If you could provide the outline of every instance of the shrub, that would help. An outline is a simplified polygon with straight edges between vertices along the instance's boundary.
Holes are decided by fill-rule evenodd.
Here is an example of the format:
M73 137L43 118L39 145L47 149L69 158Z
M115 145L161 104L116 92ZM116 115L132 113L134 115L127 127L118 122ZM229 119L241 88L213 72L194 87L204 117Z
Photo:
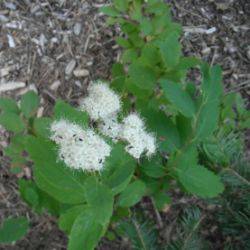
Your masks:
M182 28L171 20L169 7L160 0L143 1L139 0L114 0L112 5L101 10L110 16L107 23L120 25L123 35L115 40L123 49L121 62L114 64L112 70L112 81L110 85L102 82L91 83L88 89L88 96L81 101L80 107L75 108L61 100L56 101L52 117L36 118L36 112L39 106L39 98L33 91L23 95L19 106L13 100L0 98L0 124L13 133L10 144L5 150L5 155L12 159L11 170L17 172L31 161L33 176L31 180L20 179L19 184L21 197L36 211L40 213L45 210L58 217L59 227L69 235L68 249L94 249L101 237L105 235L111 223L116 223L123 218L130 216L130 208L140 201L144 196L150 196L159 212L171 201L166 192L173 186L173 179L184 192L204 198L215 197L223 192L223 184L216 172L220 171L220 166L227 163L227 158L217 150L219 146L218 136L222 130L232 131L236 126L234 112L230 111L235 102L236 94L231 99L223 94L221 67L209 65L195 58L182 56L179 40ZM202 73L202 79L199 85L186 81L187 70L196 66ZM239 114L241 118L239 123L243 128L247 117L245 109L241 107Z

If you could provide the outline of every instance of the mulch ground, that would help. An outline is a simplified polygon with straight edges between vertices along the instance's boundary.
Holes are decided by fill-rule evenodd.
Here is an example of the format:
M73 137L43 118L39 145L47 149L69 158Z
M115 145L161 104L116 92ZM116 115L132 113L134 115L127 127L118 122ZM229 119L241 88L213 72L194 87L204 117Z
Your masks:
M49 114L56 99L61 98L75 105L86 92L86 87L91 80L100 79L109 79L112 63L118 59L120 55L119 47L114 43L114 37L120 32L105 26L105 16L98 12L98 8L108 3L100 0L90 1L76 0L72 1L60 0L3 0L0 4L0 96L10 96L18 100L22 94L31 89L37 91L42 99L40 114ZM250 98L250 3L246 0L169 0L175 20L183 25L184 33L182 40L184 54L197 56L212 64L222 65L226 92L240 91L244 96ZM58 230L54 219L46 215L40 216L34 214L19 198L17 183L19 177L10 173L8 160L2 156L2 150L8 142L8 134L0 128L0 221L9 216L25 215L31 219L31 229L29 233L24 239L17 242L15 246L0 246L0 249L17 250L35 250L40 249L53 250L66 249L67 240L63 233ZM100 246L99 250L112 249L129 249L125 241L108 242L104 240ZM173 218L170 208L168 214L163 216L166 229L169 224L168 218ZM8 91L3 91L3 86L16 88ZM195 202L191 198L184 202ZM28 169L23 175L29 175ZM218 250L218 244L214 243Z

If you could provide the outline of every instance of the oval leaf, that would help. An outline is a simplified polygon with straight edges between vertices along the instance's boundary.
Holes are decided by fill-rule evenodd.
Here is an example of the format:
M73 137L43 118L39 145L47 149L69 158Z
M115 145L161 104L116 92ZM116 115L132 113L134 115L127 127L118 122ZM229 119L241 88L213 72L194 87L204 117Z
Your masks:
M78 205L80 206L75 206L67 210L67 211L60 215L59 220L59 228L64 231L68 234L71 232L71 229L76 219L81 213L87 209L87 206L85 205Z
M145 108L145 104L144 107L138 107L141 112L142 116L146 118L146 123L148 128L155 133L157 137L157 141L159 145L159 149L162 151L166 152L172 152L179 148L181 144L181 140L179 134L179 133L175 125L166 115L163 111L161 111L154 109L149 108Z
M26 234L29 228L29 224L28 220L24 217L21 217L17 218L9 218L4 221L1 228L0 229L0 243L11 243L16 241L24 237Z
M73 224L69 238L68 250L93 250L97 244L103 232L103 228L101 224L95 219L95 215L89 210L85 210L84 212L79 215L78 216Z
M71 122L76 123L81 126L83 127L87 125L88 125L88 116L86 112L84 112L80 111L61 100L58 100L55 105L54 110L55 118L59 120L60 119L65 119Z
M134 159L125 151L124 147L120 144L116 144L113 148L111 154L111 156L106 160L105 165L105 169L101 176L105 184L111 189L113 194L117 194L124 190L124 189L128 184L130 181L135 169L136 163Z
M145 160L142 164L141 163L140 170L148 176L154 178L158 178L162 177L166 175L164 167L162 163L162 160L160 155L156 155L156 156L149 160Z
M49 138L50 135L50 131L49 131L51 123L52 123L52 119L47 117L43 117L39 118L35 118L34 121L34 125L33 123L35 134L37 135L45 138Z
M160 49L161 55L165 64L168 68L172 68L178 64L180 59L181 53L181 46L178 40L178 34L174 32L170 32L170 35L169 35L162 41L158 44Z
M21 101L21 110L25 116L27 118L32 116L35 115L36 112L39 105L39 98L37 94L33 91L30 91L28 92L22 96Z
M41 138L29 137L27 142L26 149L34 163L35 166L34 173L35 180L39 188L46 192L59 201L63 203L77 204L81 203L85 201L84 194L85 189L84 188L83 182L86 177L84 173L74 171L69 168L62 163L58 161L57 156L57 151L53 143L49 141L46 141Z
M193 166L186 168L178 168L177 171L179 180L186 190L191 193L199 196L205 198L210 198L214 197L223 192L224 188L222 182L221 182L219 177L215 175L215 174L204 167L199 165L193 165Z
M13 132L18 133L23 132L21 131L25 130L25 125L20 116L14 113L8 112L6 112L0 115L0 124L8 130Z
M142 181L138 180L129 184L119 197L118 201L118 205L122 207L129 207L134 205L139 202L145 193L146 189L146 187L144 183Z
M98 182L96 178L92 176L92 177L87 178L85 182L85 194L86 200L91 210L95 216L95 219L99 221L102 225L105 225L109 223L109 220L112 215L113 209L113 196L111 190L102 184Z
M149 67L143 65L138 63L133 63L129 68L129 75L134 84L141 88L142 89L153 89L156 83L157 79L155 72Z
M195 120L196 134L195 139L202 140L210 136L214 131L216 129L219 118L220 109L220 105L222 90L222 75L221 70L219 66L215 66L211 68L206 64L202 65L203 81L201 85L202 95L202 102L199 110L197 119Z
M6 112L11 112L19 114L17 113L19 113L19 109L15 101L11 99L5 98L0 98L0 110Z
M192 99L188 93L183 90L179 84L165 80L161 80L160 83L163 90L165 96L170 102L174 104L179 111L185 116L190 117L194 116L196 110L195 105Z

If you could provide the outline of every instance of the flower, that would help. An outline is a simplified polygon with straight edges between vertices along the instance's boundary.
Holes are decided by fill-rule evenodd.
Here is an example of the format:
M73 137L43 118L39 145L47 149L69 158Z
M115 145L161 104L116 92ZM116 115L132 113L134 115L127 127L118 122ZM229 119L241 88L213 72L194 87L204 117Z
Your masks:
M125 149L128 153L136 159L139 159L141 155L144 151L145 148L144 145L143 145L141 140L135 140L134 142L130 142L129 145L126 146Z
M80 126L69 122L69 121L62 119L58 121L54 121L51 125L50 129L51 133L50 139L54 141L58 144L65 144L72 143L73 140L74 142L76 137L78 138L82 135L83 131L81 127Z
M60 120L52 123L51 128L51 132L52 134L50 138L58 144L59 148L59 159L63 161L69 167L73 169L81 169L85 171L100 171L103 169L105 160L110 154L111 148L101 137L94 133L94 131L89 129L87 130L82 129L79 125L77 125L65 120Z
M156 152L156 147L157 149L156 143L156 139L154 135L153 134L145 133L144 137L143 138L144 143L146 150L146 156L150 157L151 156Z
M80 105L80 109L86 111L87 111L90 116L91 119L96 121L100 119L103 120L109 116L110 116L114 115L118 113L121 107L120 99L118 95L112 90L111 90L107 84L100 81L93 83L88 87L88 96L81 100Z
M139 115L140 114L134 113L129 114L126 118L124 118L123 122L125 127L129 128L133 128L138 130L143 129L144 129L145 125L144 122Z
M116 116L113 116L105 118L102 122L98 124L98 128L102 134L109 137L115 142L119 141L118 140L121 129L121 124L118 123L117 118Z
M141 119L139 115L135 113L132 113L126 117L123 121L122 128L120 132L120 138L128 142L129 143L125 148L126 151L135 158L139 159L142 154L142 153L146 152L146 155L149 157L155 153L156 149L156 141L154 136L153 135L146 132L145 127L144 121Z

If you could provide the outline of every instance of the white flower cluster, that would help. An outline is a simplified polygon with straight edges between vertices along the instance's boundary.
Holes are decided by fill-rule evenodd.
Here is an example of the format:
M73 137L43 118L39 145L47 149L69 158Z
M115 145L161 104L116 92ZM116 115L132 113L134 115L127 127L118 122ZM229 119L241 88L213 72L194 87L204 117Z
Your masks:
M95 83L92 83L88 88L88 96L81 101L80 105L80 109L88 112L89 115L91 119L95 121L100 120L105 120L107 117L114 116L119 112L121 107L120 100L119 96L112 90L109 88L107 84L99 81Z
M134 158L139 159L142 153L146 152L146 155L149 157L155 153L156 149L156 141L154 136L153 135L146 132L145 127L144 121L140 118L138 114L134 113L132 113L126 117L123 121L122 126L122 128L120 132L120 138L128 142L129 144L125 147L126 151L134 157Z
M129 115L120 123L118 122L117 115L121 108L120 98L114 91L109 88L107 84L99 81L99 82L91 84L88 89L88 96L81 100L80 109L87 112L92 120L97 122L98 129L102 134L111 138L115 142L122 140L127 142L126 151L138 160L144 152L149 157L155 153L156 149L156 142L155 137L151 134L146 132L144 121L135 112ZM77 125L65 120L61 120L54 122L51 126L51 140L55 141L59 146L59 158L65 162L70 167L74 169L82 169L88 171L99 171L104 167L105 158L110 155L111 149L109 145L100 137L91 130L85 130Z
M120 98L115 92L108 87L108 85L99 81L99 82L91 84L88 89L88 96L81 101L80 105L80 109L88 112L91 119L98 122L98 128L101 133L106 136L110 137L116 143L119 139L128 142L128 144L125 149L130 154L138 160L144 151L148 157L155 153L156 149L156 141L154 136L146 132L144 122L135 112L126 117L120 125L117 119L117 115L121 108Z
M146 155L149 157L155 153L156 149L156 141L153 135L146 132L144 121L136 113L132 113L125 118L121 124L117 122L117 117L109 117L104 120L100 123L98 127L101 133L106 136L110 137L116 143L119 139L130 143L126 146L125 150L136 159L139 159L142 153L146 152Z
M102 170L104 166L105 158L109 156L111 151L111 147L100 137L91 130L84 130L78 125L72 123L66 120L60 120L52 123L50 130L51 130L51 140L55 141L59 146L59 156L60 160L64 161L66 165L73 169L81 169L85 171L98 171Z

